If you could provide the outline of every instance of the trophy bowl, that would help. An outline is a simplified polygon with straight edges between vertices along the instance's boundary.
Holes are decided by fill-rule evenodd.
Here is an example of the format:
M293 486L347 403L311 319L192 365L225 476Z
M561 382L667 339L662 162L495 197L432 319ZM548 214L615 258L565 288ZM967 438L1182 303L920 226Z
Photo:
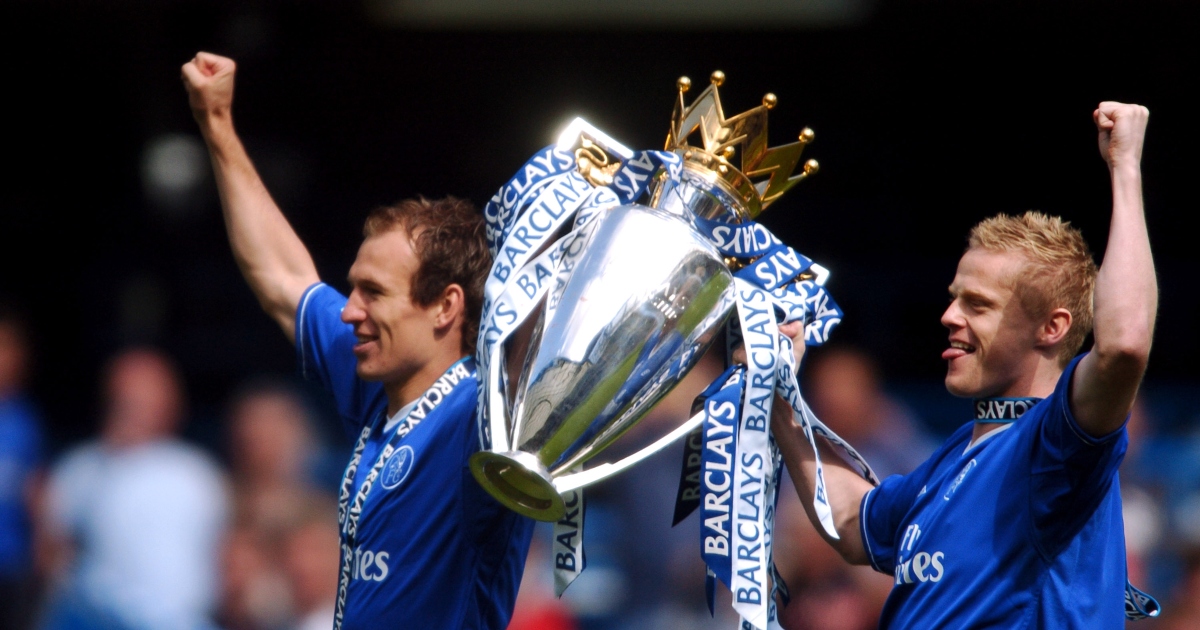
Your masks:
M657 209L642 205L619 205L602 217L595 236L571 273L555 309L541 306L511 403L507 425L509 452L480 451L471 458L470 467L477 481L508 508L541 521L557 521L564 512L562 493L597 480L630 464L624 460L605 475L571 473L626 432L681 380L709 348L734 304L732 275L716 248L693 227L690 210L680 204L662 204ZM665 438L626 459L638 461L672 440Z

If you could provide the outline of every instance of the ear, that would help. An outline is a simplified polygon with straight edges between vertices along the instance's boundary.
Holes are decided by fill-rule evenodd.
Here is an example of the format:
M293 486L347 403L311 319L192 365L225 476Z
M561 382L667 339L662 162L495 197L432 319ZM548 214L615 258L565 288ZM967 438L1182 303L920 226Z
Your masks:
M1050 312L1039 327L1037 342L1038 347L1046 348L1054 346L1061 342L1071 328L1073 321L1072 315L1067 309L1057 308Z
M437 310L434 323L437 329L447 329L459 322L464 315L465 309L465 295L461 286L455 283L451 283L446 287L436 303Z

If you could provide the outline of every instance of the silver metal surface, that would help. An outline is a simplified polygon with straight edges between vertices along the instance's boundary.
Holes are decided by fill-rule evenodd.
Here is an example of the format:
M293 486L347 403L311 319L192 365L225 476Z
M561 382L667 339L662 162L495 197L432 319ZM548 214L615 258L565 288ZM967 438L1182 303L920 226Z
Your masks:
M683 171L679 180L664 179L656 182L651 194L651 206L688 218L692 216L708 219L744 217L748 216L748 211L738 196L727 189L724 181L714 176L713 171L696 168L693 164L685 163Z
M680 215L632 204L611 210L568 281L559 308L535 330L533 350L517 389L510 440L516 451L535 454L552 478L589 459L628 429L687 374L711 343L733 304L732 276L715 249Z

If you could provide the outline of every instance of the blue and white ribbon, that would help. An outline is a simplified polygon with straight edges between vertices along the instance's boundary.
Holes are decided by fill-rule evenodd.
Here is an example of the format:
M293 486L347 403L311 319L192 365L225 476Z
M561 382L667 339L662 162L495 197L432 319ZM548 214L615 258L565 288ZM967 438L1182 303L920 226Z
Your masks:
M744 347L747 362L742 376L728 372L704 394L706 414L700 453L691 445L686 451L677 504L676 523L698 505L701 510L701 552L707 564L710 609L717 578L730 587L741 628L778 629L776 595L786 600L787 591L771 559L774 516L782 470L780 454L769 434L769 417L776 394L787 401L816 455L816 477L813 506L824 531L837 538L816 438L821 435L843 450L869 480L878 481L862 457L811 413L799 392L791 339L778 333L778 324L804 321L806 345L822 345L843 315L824 287L829 272L783 243L762 224L751 221L736 223L696 217L695 226L725 255L750 261L734 275L738 317L730 322L727 332L727 357L738 347ZM708 442L710 431L717 438L724 413L734 412L736 429L727 442ZM729 448L735 464L728 496L721 491L722 452ZM730 502L729 529L722 534L721 511ZM699 474L687 471L690 458L698 458ZM736 385L742 389L734 399L726 390Z
M584 519L585 509L582 489L575 489L562 494L565 506L564 516L554 524L552 550L553 548L555 589L556 596L561 596L565 590L582 572L586 567L586 557L583 551Z

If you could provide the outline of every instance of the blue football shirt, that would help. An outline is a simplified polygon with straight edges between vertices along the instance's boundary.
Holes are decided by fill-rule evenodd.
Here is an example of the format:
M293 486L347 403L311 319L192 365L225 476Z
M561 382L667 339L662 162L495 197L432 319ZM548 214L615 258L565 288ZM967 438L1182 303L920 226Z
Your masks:
M477 381L473 378L463 381L446 396L433 414L402 438L368 495L359 523L344 616L343 628L482 628L503 630L511 615L534 523L498 504L474 479L468 467L468 457L479 449L475 417ZM321 282L309 288L302 297L296 320L296 343L301 372L330 390L349 434L356 440L365 425L374 426L357 471L353 492L357 491L391 433L384 431L387 401L381 385L357 379L353 329L339 319L347 298Z
M1090 437L1077 425L1069 406L1070 381L1078 363L1078 357L1064 371L1053 394L1030 409L1015 422L970 445L973 424L962 426L934 455L911 474L891 476L863 497L860 514L861 532L874 569L894 576L894 587L883 610L880 627L961 628L1124 628L1126 560L1117 469L1128 446L1125 427L1103 438Z

